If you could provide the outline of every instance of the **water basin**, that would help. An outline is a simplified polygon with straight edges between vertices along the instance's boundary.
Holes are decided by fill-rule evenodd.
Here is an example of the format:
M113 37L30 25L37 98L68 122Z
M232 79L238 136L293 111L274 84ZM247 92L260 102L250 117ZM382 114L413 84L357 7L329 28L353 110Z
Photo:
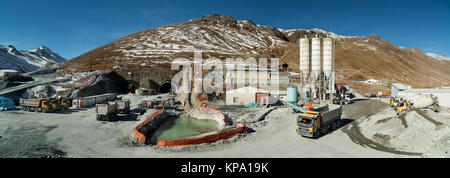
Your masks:
M155 143L159 140L172 140L181 139L185 138L199 135L210 132L216 131L218 128L218 124L216 121L208 120L202 120L193 118L177 117L172 117L163 122L160 126L155 132L152 137L150 141L151 143Z

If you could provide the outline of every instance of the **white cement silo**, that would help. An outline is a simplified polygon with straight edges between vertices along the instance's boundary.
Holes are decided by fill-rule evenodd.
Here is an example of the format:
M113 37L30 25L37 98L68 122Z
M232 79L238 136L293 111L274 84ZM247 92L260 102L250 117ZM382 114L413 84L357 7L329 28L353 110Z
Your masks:
M311 75L312 75L314 80L316 80L319 76L321 72L321 42L320 38L312 38L311 49Z
M307 38L301 38L300 41L300 52L299 50L300 56L300 61L299 67L300 65L300 71L302 75L304 80L306 80L306 79L309 74L310 56L309 52L310 50L309 39Z
M329 80L331 76L333 63L333 39L331 38L324 38L323 41L323 69L325 80Z

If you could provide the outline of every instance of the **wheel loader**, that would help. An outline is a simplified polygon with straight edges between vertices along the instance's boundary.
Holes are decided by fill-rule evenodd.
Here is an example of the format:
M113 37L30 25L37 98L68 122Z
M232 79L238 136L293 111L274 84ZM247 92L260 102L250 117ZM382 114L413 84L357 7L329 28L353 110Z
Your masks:
M390 100L390 106L392 107L396 107L399 101L399 99L394 97L391 97Z
M407 112L409 108L409 104L406 100L403 100L399 101L396 107L396 111L397 115L400 115L406 112L406 110Z

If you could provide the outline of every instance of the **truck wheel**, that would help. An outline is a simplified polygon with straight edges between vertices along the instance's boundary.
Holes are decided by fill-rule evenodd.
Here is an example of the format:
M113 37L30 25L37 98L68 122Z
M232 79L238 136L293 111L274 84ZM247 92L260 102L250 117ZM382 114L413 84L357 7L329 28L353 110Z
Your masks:
M321 133L321 129L319 127L315 132L313 136L314 139L318 139L319 138L321 134L319 133Z
M41 111L45 113L49 112L46 110L48 109L43 108L42 109Z
M36 112L39 112L39 108L34 108L35 113Z
M333 131L337 130L338 126L337 128L338 122L339 121L335 121L332 125L332 131Z
M24 107L23 110L25 111L29 111L29 108L28 107Z
M328 125L326 126L325 126L321 129L322 135L323 135L327 134L329 129L327 129L331 126Z

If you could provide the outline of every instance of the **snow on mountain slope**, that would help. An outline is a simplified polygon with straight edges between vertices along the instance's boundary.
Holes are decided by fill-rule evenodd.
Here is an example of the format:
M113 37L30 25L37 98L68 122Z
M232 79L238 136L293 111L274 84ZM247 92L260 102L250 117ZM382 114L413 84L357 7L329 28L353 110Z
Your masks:
M67 61L57 54L53 52L48 48L43 46L32 50L18 50L13 46L10 45L7 47L0 46L0 69L11 69L16 70L20 72L28 72L36 70L48 63L59 63Z
M95 63L96 64L118 62L123 66L144 66L147 64L151 66L165 64L169 64L172 60L180 57L189 58L193 56L193 51L202 51L204 56L211 56L218 57L222 56L231 57L243 57L258 56L264 54L264 57L270 57L267 51L288 45L287 40L282 33L273 27L255 24L249 20L235 20L233 17L210 14L198 19L194 19L187 22L167 25L154 28L138 32L120 39L75 58L68 62L74 65ZM95 62L88 62L94 58Z
M432 53L425 53L426 55L432 58L436 59L440 61L450 61L450 57L444 55Z

